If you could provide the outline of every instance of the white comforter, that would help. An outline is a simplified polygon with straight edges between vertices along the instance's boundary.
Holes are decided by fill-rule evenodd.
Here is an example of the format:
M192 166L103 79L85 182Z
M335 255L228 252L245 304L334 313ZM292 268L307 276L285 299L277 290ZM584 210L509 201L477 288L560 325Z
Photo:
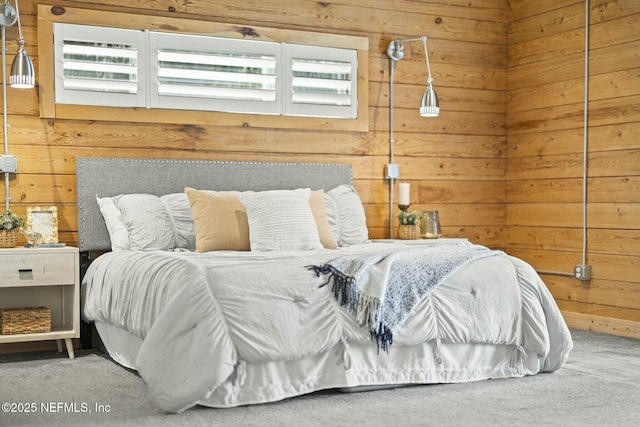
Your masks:
M549 291L531 267L522 261L506 255L482 259L459 269L423 300L396 334L387 354L377 354L375 341L334 298L329 287L318 287L323 281L304 267L323 263L343 254L366 253L390 248L402 243L372 243L333 250L294 252L218 252L212 253L119 251L102 255L91 264L83 282L83 316L85 320L112 324L140 338L141 343L134 366L147 383L154 401L165 411L179 412L199 403L214 406L232 406L270 401L327 387L410 382L454 382L501 376L520 376L536 370L551 372L563 366L572 347L570 334ZM437 362L442 366L441 343L498 344L512 350L515 363L481 375L451 364L424 374L414 367L409 372L405 361L395 366L394 357L404 356L403 349L432 349ZM305 369L281 380L269 371L300 369ZM535 367L524 371L522 357L537 357ZM330 358L338 372L323 372ZM332 357L343 363L336 368Z

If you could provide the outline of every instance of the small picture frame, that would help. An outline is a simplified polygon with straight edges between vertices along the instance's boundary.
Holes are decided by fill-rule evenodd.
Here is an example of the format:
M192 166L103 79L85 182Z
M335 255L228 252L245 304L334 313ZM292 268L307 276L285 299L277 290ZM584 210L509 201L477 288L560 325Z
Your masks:
M43 236L36 242L28 242L37 244L42 243L58 243L58 220L57 209L55 206L45 207L37 206L27 207L27 221L26 225L28 230L34 232L38 233Z

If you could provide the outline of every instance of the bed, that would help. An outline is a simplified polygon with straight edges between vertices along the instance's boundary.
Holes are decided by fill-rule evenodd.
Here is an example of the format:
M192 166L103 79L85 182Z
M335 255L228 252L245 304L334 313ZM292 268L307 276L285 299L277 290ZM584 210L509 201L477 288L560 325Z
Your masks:
M82 318L94 326L112 360L141 374L155 403L166 412L181 412L196 405L222 408L271 402L326 389L352 391L412 384L450 383L525 376L561 369L573 347L570 333L548 289L530 265L517 258L458 239L404 241L368 239L364 209L353 184L351 166L344 164L76 158L79 246L87 267L82 280Z

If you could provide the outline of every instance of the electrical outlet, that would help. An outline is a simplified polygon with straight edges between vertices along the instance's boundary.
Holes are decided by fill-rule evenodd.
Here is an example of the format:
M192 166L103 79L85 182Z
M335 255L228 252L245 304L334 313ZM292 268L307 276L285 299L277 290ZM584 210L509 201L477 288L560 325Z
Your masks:
M0 173L17 173L17 160L16 156L10 155L2 155L0 158Z
M391 163L385 165L385 175L386 179L395 179L399 178L400 174L400 168L399 164L391 164Z
M574 277L579 280L586 281L591 279L591 274L592 270L590 265L577 265L575 266L574 267Z

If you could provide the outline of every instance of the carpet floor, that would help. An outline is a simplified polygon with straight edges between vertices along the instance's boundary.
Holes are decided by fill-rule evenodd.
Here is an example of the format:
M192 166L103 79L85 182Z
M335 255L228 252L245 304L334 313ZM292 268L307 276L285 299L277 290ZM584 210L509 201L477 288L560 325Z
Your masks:
M121 367L102 354L94 352L79 352L75 360L69 360L60 355L0 355L0 403L9 403L0 412L0 426L220 426L332 426L369 427L402 425L407 426L622 426L640 425L640 340L573 330L575 347L566 365L556 373L515 379L493 380L459 384L414 386L394 389L358 393L320 392L275 403L227 409L193 408L181 414L163 414L150 400L143 381L136 373Z

